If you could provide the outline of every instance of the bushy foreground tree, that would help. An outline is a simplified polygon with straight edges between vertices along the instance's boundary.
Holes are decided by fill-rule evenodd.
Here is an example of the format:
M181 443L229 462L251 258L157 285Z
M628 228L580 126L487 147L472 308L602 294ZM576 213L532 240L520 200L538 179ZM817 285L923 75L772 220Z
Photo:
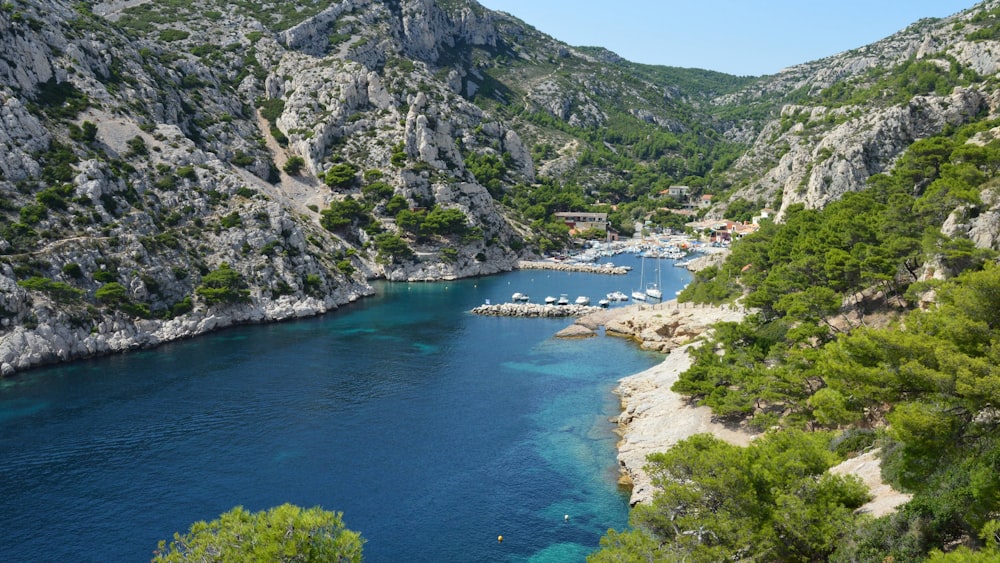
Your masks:
M193 524L187 534L175 533L173 541L161 540L152 562L159 563L202 562L234 563L259 562L361 562L363 540L359 533L346 529L342 521L342 514L323 510L318 507L304 509L287 503L264 511L252 513L238 506L210 522L201 521Z
M601 542L603 550L588 558L591 563L619 561L814 561L823 560L835 549L837 539L852 525L852 511L868 500L867 489L857 478L836 476L825 472L840 459L828 447L830 434L787 431L768 434L745 448L732 445L706 434L694 436L677 444L666 453L651 454L647 468L659 491L651 504L636 506L631 515L632 531L610 533Z

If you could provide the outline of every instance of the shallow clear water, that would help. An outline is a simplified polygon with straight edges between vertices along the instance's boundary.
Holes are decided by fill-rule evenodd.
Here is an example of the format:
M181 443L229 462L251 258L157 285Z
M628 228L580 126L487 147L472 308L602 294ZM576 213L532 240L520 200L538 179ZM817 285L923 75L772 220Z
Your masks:
M287 502L343 512L346 525L364 535L366 561L581 561L607 530L627 525L627 495L616 487L615 436L609 419L619 411L612 391L618 378L646 369L662 358L619 338L560 341L551 337L571 319L516 319L473 316L467 311L488 298L496 303L521 290L538 302L547 294L590 295L594 302L608 291L638 288L638 266L628 277L531 271L439 284L382 284L377 296L320 318L272 325L240 327L151 350L34 371L0 383L0 512L5 516L0 561L145 561L159 541L201 519L209 520L237 505L256 511ZM664 267L664 294L671 295L689 279L686 271Z

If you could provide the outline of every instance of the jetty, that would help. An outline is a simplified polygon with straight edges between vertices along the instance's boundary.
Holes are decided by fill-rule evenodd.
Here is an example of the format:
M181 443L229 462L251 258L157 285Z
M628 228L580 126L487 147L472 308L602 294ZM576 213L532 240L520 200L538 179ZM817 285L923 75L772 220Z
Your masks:
M621 275L627 274L630 268L623 266L615 266L611 264L601 264L570 262L544 261L521 261L517 264L519 269L539 269L571 272L592 273L602 274Z
M601 307L578 305L574 304L564 305L555 305L531 303L500 303L498 304L484 304L476 307L470 311L474 314L489 316L525 317L540 318L573 317L580 317L603 310Z

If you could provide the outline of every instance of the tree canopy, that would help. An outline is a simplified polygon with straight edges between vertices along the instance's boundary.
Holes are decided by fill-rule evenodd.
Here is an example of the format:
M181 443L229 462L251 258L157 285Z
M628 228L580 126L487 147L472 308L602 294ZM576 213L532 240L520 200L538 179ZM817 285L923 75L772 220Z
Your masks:
M342 514L326 511L318 507L304 509L289 503L260 512L249 512L239 505L211 522L195 522L186 534L175 533L172 541L161 540L152 562L159 563L205 562L227 563L262 562L349 562L356 563L362 561L362 548L364 541L359 533L347 529L342 521Z
M608 533L593 561L695 560L843 561L992 560L1000 546L1000 432L1000 268L995 251L979 248L968 238L943 234L941 225L958 211L973 216L984 207L980 193L993 188L1000 165L1000 142L968 142L973 136L1000 123L985 120L915 143L889 172L872 177L866 190L849 194L819 210L790 205L781 224L769 223L736 244L724 264L699 272L680 300L719 303L739 301L756 311L741 322L716 324L713 335L692 351L693 364L672 387L727 422L768 432L745 450L702 435L680 443L666 453L650 456L648 469L661 490L651 505L634 508L629 531ZM864 498L852 482L836 480L825 473L835 454L878 447L884 481L914 497L894 514L875 519L851 512ZM888 322L868 327L864 319L876 299ZM944 275L945 281L926 281L928 267Z

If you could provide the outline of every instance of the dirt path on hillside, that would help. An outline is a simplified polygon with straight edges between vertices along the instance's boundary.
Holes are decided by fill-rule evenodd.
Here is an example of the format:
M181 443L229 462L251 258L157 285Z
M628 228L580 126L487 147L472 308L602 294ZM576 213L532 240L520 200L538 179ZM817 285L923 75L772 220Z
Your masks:
M276 166L280 170L281 181L275 186L285 198L293 204L295 210L310 216L316 215L307 206L313 205L320 209L326 208L329 204L331 194L330 189L313 176L291 176L283 170L290 156L286 148L281 147L270 133L270 127L267 121L256 111L256 121L261 134L265 140L266 146L272 155Z

